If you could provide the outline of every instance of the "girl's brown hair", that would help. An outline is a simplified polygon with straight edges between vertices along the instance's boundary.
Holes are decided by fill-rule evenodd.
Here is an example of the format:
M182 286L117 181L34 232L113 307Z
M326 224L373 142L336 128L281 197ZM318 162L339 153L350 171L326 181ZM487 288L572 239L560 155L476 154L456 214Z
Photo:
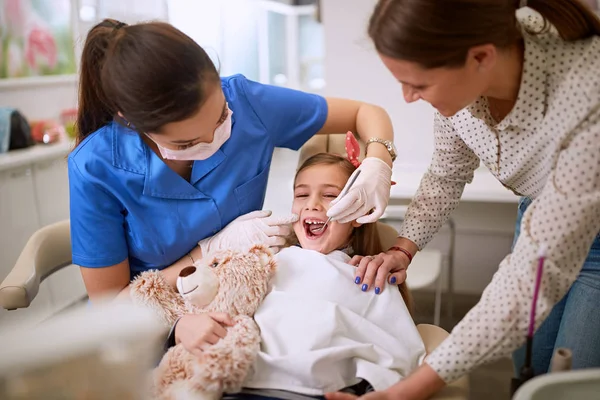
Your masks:
M219 83L219 75L212 61L203 49L189 37L169 24L160 22L142 23L130 26L109 18L91 28L87 36L82 53L79 86L79 103L77 119L77 143L112 120L119 111L125 117L127 124L139 132L159 132L165 124L186 119L197 112L205 99L208 88Z
M450 67L459 67L464 65L468 51L472 47L484 44L492 44L499 48L505 48L517 43L521 36L516 18L516 11L520 4L520 0L379 0L369 21L368 33L373 42L378 53L391 58L414 62L425 68ZM552 24L564 40L571 41L583 39L600 34L600 20L588 6L578 0L527 0L527 6L536 11L544 18L544 28L539 33L546 32Z
M352 236L350 244L353 250L356 255L376 255L384 251L379 235L378 229L376 223L364 224L353 230ZM345 158L331 153L320 153L310 157L301 164L296 173L296 179L302 171L314 166L323 165L334 165L339 167L349 178L356 169L354 165ZM398 285L400 292L411 315L413 310L413 300L406 283Z

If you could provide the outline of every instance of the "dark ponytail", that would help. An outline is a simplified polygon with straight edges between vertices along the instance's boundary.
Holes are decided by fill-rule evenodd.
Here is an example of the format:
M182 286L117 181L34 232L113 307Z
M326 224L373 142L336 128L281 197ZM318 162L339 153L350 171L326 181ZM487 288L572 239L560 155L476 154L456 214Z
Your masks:
M116 28L119 23L113 20L106 20L91 29L87 36L85 44L82 52L79 81L79 99L77 121L77 144L90 134L112 120L116 110L110 103L105 94L101 81L102 68L111 39L116 41Z
M219 83L219 74L206 52L188 36L167 23L156 22L129 25L113 20L107 19L93 27L88 33L82 54L79 84L79 99L77 121L77 144L113 119L120 111L127 122L139 132L151 132L158 133L165 124L182 120L194 115L205 101L206 88Z
M592 36L600 36L600 19L590 8L590 7L579 0L527 0L527 6L536 11L543 16L545 24L545 30L547 30L553 25L563 40L572 41L588 38Z
M472 47L484 44L492 44L499 48L504 48L514 45L521 37L516 18L516 11L520 4L520 0L379 0L369 21L368 33L379 53L388 57L417 63L425 68L448 67L455 67L464 65L468 51ZM591 9L578 0L527 0L527 6L539 13L547 22L542 32L549 30L550 24L554 26L562 38L569 41L583 39L600 34L600 21Z

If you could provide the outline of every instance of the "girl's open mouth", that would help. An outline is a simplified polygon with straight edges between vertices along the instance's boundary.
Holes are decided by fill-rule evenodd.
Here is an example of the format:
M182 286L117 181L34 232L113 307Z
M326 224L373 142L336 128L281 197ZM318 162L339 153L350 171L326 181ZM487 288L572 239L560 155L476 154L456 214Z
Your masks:
M312 218L308 218L303 221L303 223L307 239L312 239L312 240L320 238L326 232L329 227L327 226L323 229L322 229L326 221Z

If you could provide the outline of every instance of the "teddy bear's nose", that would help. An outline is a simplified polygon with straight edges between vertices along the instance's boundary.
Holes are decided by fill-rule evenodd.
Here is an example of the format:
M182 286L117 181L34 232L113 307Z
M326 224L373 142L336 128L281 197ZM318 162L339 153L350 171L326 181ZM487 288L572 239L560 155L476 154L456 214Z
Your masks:
M196 271L196 267L192 266L188 266L181 270L179 274L180 277L186 277L192 274Z

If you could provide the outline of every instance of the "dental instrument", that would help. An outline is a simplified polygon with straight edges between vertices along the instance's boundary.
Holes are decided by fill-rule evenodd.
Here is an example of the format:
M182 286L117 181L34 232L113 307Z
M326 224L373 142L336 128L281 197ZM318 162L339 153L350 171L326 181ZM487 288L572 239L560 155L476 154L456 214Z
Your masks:
M361 172L361 170L357 170L347 186L344 188L338 197L340 199L344 196L345 196L352 186ZM326 221L322 227L316 229L315 231L318 232L322 232L331 220L330 216Z

